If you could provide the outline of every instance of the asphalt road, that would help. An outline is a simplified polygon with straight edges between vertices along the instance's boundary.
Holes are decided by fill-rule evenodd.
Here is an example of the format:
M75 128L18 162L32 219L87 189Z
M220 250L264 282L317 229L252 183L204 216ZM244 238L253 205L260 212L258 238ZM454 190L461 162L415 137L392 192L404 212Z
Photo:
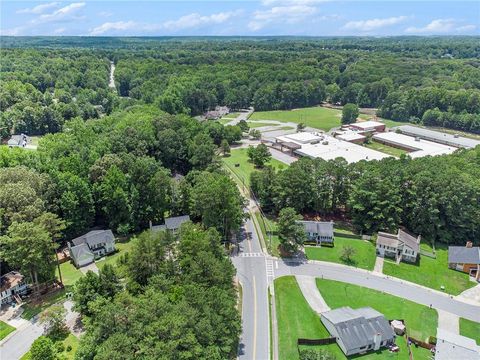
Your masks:
M0 346L0 360L13 360L20 359L24 354L28 352L31 346L35 339L42 335L44 330L34 319L20 326L15 333L4 342Z
M232 257L232 261L237 270L237 276L241 284L243 293L242 302L242 335L240 340L239 353L239 359L243 360L262 359L269 360L269 320L268 289L266 265L266 259L262 252L257 234L254 229L253 223L250 219L246 221L242 235L239 241L239 252L236 256Z

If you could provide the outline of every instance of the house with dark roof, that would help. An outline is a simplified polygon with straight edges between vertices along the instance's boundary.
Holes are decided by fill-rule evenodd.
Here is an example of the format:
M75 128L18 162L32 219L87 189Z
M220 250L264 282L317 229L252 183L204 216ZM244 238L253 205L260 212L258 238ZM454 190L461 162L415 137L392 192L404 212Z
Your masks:
M472 242L467 242L467 245L465 247L459 246L449 246L448 253L448 262L449 268L453 269L467 273L478 280L480 280L480 247L473 247Z
M367 352L371 350L376 351L383 347L394 344L396 335L389 323L382 314L372 308L368 307L353 309L349 307L341 307L321 314L321 321L332 336L336 338L336 342L346 356L363 353Z
M0 305L4 305L10 303L15 300L17 303L21 303L21 298L28 290L28 286L24 280L24 276L18 272L12 271L0 277Z
M111 230L93 230L71 241L68 245L71 259L72 259L76 267L81 267L87 265L93 262L97 259L103 256L115 252L115 239Z
M154 225L150 227L151 231L160 231L167 230L173 234L176 235L181 226L185 223L190 221L190 219L189 215L181 215L183 216L171 217L165 219L165 223L161 225Z
M297 223L302 225L309 241L315 241L317 245L321 245L323 243L334 243L334 237L333 230L334 222L306 221L297 221Z
M416 237L411 235L405 231L399 229L397 234L392 234L384 232L379 232L377 237L376 248L377 255L384 257L391 257L396 259L397 263L401 261L416 262L419 253L420 247L421 236Z

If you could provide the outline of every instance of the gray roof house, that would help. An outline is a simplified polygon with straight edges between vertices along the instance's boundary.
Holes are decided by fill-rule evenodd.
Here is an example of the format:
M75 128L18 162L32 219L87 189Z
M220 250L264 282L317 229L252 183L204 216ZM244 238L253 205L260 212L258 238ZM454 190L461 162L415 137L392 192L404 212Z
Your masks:
M27 137L25 134L22 134L18 135L12 135L10 139L9 139L7 143L9 147L25 147L27 144Z
M76 267L81 267L92 263L96 259L108 254L115 252L115 239L111 230L94 230L72 240L68 245L71 257Z
M301 221L297 221L297 223L302 225L307 235L308 241L315 241L317 245L321 245L321 243L334 243L334 222L305 221Z
M190 221L190 219L189 215L184 215L180 216L167 218L165 220L165 224L159 225L155 225L150 227L151 231L158 231L167 230L175 234L177 233L178 229L180 229L181 225L185 223Z
M480 360L480 346L476 344L476 341L467 337L456 334L440 328L437 329L437 341L435 349L435 360L450 360L454 359L471 360Z
M364 353L370 350L376 350L394 343L396 335L388 322L382 314L372 308L368 307L353 309L349 307L342 307L321 314L321 320L324 325L332 336L336 338L337 343L346 356L350 356L355 354Z
M468 242L466 247L458 246L449 246L448 253L448 263L450 268L467 273L471 276L475 277L478 280L480 280L480 247L473 247L471 242Z
M379 256L394 257L398 263L403 260L410 262L416 262L419 253L420 247L421 236L416 237L411 235L405 231L399 229L397 234L393 234L382 232L378 232L378 235L376 245L376 251Z

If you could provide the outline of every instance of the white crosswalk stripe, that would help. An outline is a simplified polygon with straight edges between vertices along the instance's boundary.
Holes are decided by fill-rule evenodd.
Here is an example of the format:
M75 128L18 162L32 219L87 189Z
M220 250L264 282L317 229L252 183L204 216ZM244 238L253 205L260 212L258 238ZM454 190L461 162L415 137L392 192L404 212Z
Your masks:
M273 261L271 260L266 260L266 270L267 278L269 277L274 278L274 272Z
M265 255L262 253L242 253L241 252L240 257L262 257Z

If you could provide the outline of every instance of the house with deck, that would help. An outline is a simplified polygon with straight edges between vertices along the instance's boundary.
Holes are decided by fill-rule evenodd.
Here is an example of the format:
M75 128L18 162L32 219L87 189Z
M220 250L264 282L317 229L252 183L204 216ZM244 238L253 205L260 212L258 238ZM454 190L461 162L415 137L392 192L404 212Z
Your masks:
M78 268L89 264L101 257L114 252L115 250L115 238L111 230L93 230L71 241L68 245L71 259Z
M334 223L332 222L308 221L297 221L297 223L302 225L304 229L307 236L308 241L312 242L316 242L316 245L320 245L323 243L333 244L334 240L334 231L333 229Z
M395 259L398 263L401 261L412 262L416 262L417 260L420 249L421 236L416 237L403 230L399 229L396 235L384 232L379 232L377 237L376 248L377 255L384 257L390 257Z
M24 276L18 272L12 271L0 277L0 305L2 306L10 303L15 302L19 304L22 302L21 297L26 294L28 290L28 286L24 280Z
M395 343L395 333L386 318L380 313L372 308L368 307L353 309L349 307L343 307L321 313L321 320L323 324L332 336L335 337L337 344L346 356L365 353L372 350L377 351L382 347L386 347Z

